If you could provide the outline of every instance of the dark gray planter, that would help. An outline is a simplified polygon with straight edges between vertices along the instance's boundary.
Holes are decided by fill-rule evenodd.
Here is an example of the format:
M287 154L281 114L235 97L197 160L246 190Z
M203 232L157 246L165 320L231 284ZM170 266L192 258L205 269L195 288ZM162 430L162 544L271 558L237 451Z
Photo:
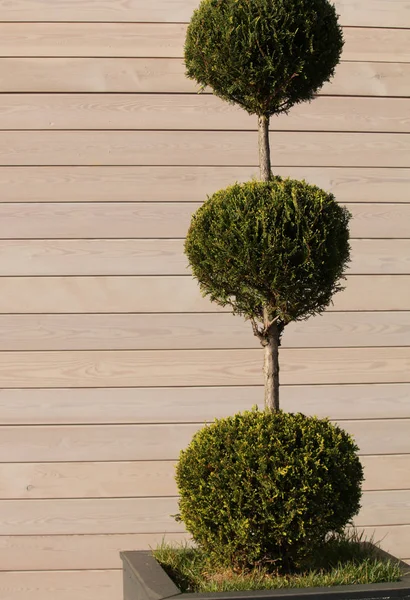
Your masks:
M306 600L310 598L317 598L321 600L334 600L391 599L400 598L410 600L410 575L404 574L410 570L410 566L401 563L403 568L403 579L397 583L339 586L323 588L311 588L231 592L207 593L203 594L195 593L182 593L155 559L149 551L121 552L123 564L124 588L124 600L161 600L181 596L181 600ZM380 552L391 559L398 560L381 551Z

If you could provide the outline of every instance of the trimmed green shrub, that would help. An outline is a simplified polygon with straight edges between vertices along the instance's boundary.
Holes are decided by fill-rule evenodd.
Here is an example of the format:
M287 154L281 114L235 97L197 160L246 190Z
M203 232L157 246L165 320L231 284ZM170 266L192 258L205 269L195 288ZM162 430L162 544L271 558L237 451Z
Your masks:
M341 289L339 281L349 260L349 238L348 223L350 216L347 210L336 203L333 195L305 182L278 178L268 182L254 181L232 186L217 192L204 203L193 216L185 244L185 251L194 275L199 282L202 292L221 306L230 305L234 312L253 320L263 321L265 308L271 320L275 319L282 328L291 321L303 319L322 312L329 304L334 293Z
M186 450L181 452L176 477L180 495L180 517L195 540L218 566L249 567L269 561L277 561L278 566L294 566L322 543L330 532L340 532L359 510L363 475L355 444L348 434L328 421L297 414L259 412L255 410L218 420L197 432Z
M195 80L203 87L210 86L216 95L226 100L240 105L249 113L267 117L287 111L295 104L312 99L315 93L332 77L343 47L343 38L334 7L328 0L203 0L193 16L188 28L185 47L185 59L188 77Z

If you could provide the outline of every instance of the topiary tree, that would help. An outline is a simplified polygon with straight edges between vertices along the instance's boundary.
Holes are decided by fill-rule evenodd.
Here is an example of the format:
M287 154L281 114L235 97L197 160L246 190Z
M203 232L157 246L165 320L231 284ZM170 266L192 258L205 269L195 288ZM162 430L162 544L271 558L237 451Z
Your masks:
M297 103L311 100L324 83L333 76L335 67L339 62L343 45L343 38L334 7L328 0L203 0L193 16L188 28L185 47L185 60L188 77L197 81L203 87L210 86L216 95L245 109L248 113L257 115L259 128L259 148L261 179L268 181L271 177L271 166L269 142L269 121L271 116L286 112Z
M342 288L339 281L349 260L349 238L348 223L350 216L347 210L336 203L332 195L304 182L276 177L269 182L255 181L235 185L217 192L204 203L193 216L185 244L185 250L194 275L198 279L203 294L222 306L230 306L234 312L250 320L255 334L265 349L265 408L271 411L279 411L279 349L281 336L286 324L322 313L331 301L333 294Z

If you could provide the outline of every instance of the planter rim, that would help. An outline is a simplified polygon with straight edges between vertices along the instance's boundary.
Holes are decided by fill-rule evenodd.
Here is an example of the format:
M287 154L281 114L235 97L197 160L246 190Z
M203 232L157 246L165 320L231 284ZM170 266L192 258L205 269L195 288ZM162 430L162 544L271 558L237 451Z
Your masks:
M183 600L244 600L248 599L275 600L285 599L300 600L306 600L311 597L323 600L350 600L390 598L410 598L410 566L404 563L393 556L377 548L378 555L399 562L403 572L402 579L398 582L385 583L345 585L326 587L293 588L266 590L236 591L199 593L182 593L154 557L150 551L129 551L119 553L128 574L141 589L141 595L135 596L135 600L164 600L168 598L181 596ZM124 600L132 600L127 596Z

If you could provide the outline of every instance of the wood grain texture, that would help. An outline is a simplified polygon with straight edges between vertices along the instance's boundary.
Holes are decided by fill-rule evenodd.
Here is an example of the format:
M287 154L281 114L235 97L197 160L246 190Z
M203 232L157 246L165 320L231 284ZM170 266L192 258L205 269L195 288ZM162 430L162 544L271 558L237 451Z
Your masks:
M123 167L119 166L103 167L96 166L82 167L62 166L58 167L0 167L1 202L135 202L136 192L148 202L201 202L209 194L236 181L246 181L257 175L258 167L165 167ZM304 179L334 193L340 202L407 202L410 183L410 169L345 168L283 167L273 164L274 173L299 179Z
M79 238L83 239L162 238L184 238L187 231L193 214L202 205L198 203L143 202L127 203L112 202L98 203L7 203L0 204L0 239L34 239ZM353 218L350 224L351 238L410 238L410 204L395 204L347 203L347 207L351 213ZM137 191L136 200L143 200Z
M190 276L140 277L3 277L1 281L3 292L0 296L0 313L31 314L54 313L140 313L230 312L220 308L201 296L197 284ZM406 275L352 275L347 277L346 289L334 296L334 305L329 308L330 311L382 311L409 310L410 302L410 277Z
M365 469L365 479L363 489L367 491L394 490L410 490L410 454L404 455L382 456L365 456L360 459Z
M177 488L175 480L175 461L135 461L133 462L56 463L28 463L0 464L0 499L54 499L83 498L164 497L177 495ZM361 458L365 473L364 491L410 489L410 454L405 455L365 456Z
M175 514L178 510L177 498L141 498L105 499L33 500L0 500L1 513L0 520L2 534L7 535L88 534L153 533L184 532L183 525L175 521L171 514Z
M145 132L137 131L1 131L0 136L0 164L21 166L48 165L162 165L175 166L204 165L247 166L257 164L257 132L230 132L154 131ZM301 132L279 132L272 138L271 149L276 163L281 165L320 166L399 167L409 166L410 143L408 134Z
M408 520L410 512L410 490L397 490L393 491L384 491L364 492L362 500L362 508L360 514L356 517L355 522L356 526L369 528L374 526L395 525L408 525Z
M187 275L187 260L183 251L183 240L161 239L64 239L54 240L0 240L0 276L73 276L165 275ZM349 273L363 275L376 274L410 274L410 239L355 239L351 241L352 253L352 261L349 266ZM406 221L402 227L408 227Z
M0 57L88 57L183 58L183 50L186 34L186 24L145 23L6 23L0 24ZM405 29L370 28L346 27L344 31L345 43L342 60L355 61L410 62L410 31Z
M248 409L263 402L263 386L248 387L244 386L220 387L211 386L207 387L171 388L148 388L66 389L0 389L0 422L6 425L36 425L149 423L202 422L209 421L216 417L223 417L238 411ZM281 401L284 409L291 412L302 411L306 413L340 420L353 419L409 418L410 414L408 399L410 394L410 384L362 384L358 385L281 386ZM115 460L114 456L106 460Z
M105 499L33 500L0 500L1 514L0 520L3 535L28 535L101 534L183 532L183 526L171 517L178 509L177 498L134 498ZM360 527L368 527L380 525L406 525L406 519L410 502L410 491L396 491L364 492L362 500L362 509L354 523Z
M73 94L3 94L0 109L0 129L11 130L43 129L47 130L68 129L165 129L256 130L256 120L241 109L224 102L213 95L171 94ZM271 123L271 130L321 131L404 132L410 131L410 100L406 98L325 97L317 97L314 102L295 106L288 115L275 117Z
M60 571L49 572L44 570L37 572L6 572L0 573L0 594L3 600L73 600L73 597L77 600L122 600L122 570L117 570L99 570L59 572Z
M119 535L76 535L62 536L58 535L48 536L44 535L36 536L0 536L0 570L8 571L19 570L32 570L43 569L46 564L49 570L118 569L122 567L119 555L119 551L132 550L147 550L162 542L162 534L121 534ZM382 548L398 557L403 557L408 550L408 546L410 542L410 524L401 526L381 526L364 529L365 536L381 543ZM166 541L178 543L186 540L187 536L182 533L172 533L165 536Z
M91 314L61 315L0 315L0 351L56 351L79 350L151 350L234 349L259 348L259 342L254 336L250 325L242 318L223 313L205 314L122 314L95 315ZM329 313L301 322L293 323L287 326L282 342L283 348L346 347L389 347L410 345L410 312L382 312L365 312Z
M3 21L63 21L152 22L187 22L191 17L193 11L197 6L197 0L157 0L148 4L142 0L105 0L104 2L92 0L56 0L51 7L47 0L13 0L12 5L6 0L1 0L0 5L1 16ZM410 17L408 4L406 0L390 0L388 4L383 0L336 0L335 4L342 24L347 25L371 27L410 27Z
M27 570L42 570L46 564L49 570L120 569L122 565L119 552L129 550L148 550L162 543L163 538L171 543L182 543L189 537L185 533L160 534L151 534L89 535L45 536L0 536L0 571Z
M14 93L19 92L48 92L105 93L109 92L138 93L196 93L197 88L193 82L185 77L185 68L181 59L95 58L3 58L0 62L0 92ZM337 68L335 78L323 87L321 95L364 96L383 96L406 97L410 96L410 63L356 62L343 62Z
M175 463L171 461L141 461L139 462L75 463L4 464L0 464L0 499L7 499L98 498L166 496L177 496L177 489L175 479Z
M112 425L44 426L0 426L0 463L26 462L71 462L176 460L181 449L185 448L196 431L202 427L202 423L171 424ZM342 421L340 425L354 436L359 447L361 455L410 454L410 419L390 419ZM299 410L303 407L299 396Z
M373 539L375 542L380 544L381 548L395 556L402 559L406 556L410 543L410 525L402 525L400 526L381 526L365 528L361 528L363 531L367 539ZM406 560L410 562L410 558Z
M110 351L34 352L0 352L0 378L3 387L11 388L110 387L122 387L236 385L260 385L262 379L262 349L246 350ZM281 350L281 380L284 385L297 384L410 383L410 347L396 348L321 348L310 350L285 348Z

